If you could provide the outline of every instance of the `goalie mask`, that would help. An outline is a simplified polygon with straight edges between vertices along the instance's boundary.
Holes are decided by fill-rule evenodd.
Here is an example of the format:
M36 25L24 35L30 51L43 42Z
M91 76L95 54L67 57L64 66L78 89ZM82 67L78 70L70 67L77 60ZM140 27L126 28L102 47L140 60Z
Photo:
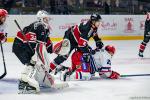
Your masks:
M39 10L37 13L37 15L36 15L38 20L44 24L46 29L50 29L49 21L50 21L49 13L48 12L43 10Z

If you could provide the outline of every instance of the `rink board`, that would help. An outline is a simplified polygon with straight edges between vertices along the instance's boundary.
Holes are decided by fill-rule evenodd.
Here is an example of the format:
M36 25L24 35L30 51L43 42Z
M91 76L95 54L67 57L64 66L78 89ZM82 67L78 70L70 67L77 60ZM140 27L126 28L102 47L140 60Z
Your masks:
M142 40L143 38L143 36L102 36L101 39L104 40ZM51 40L57 42L62 40L64 38L59 37L57 38L50 38ZM7 42L13 42L14 40L14 38L12 37L8 37L7 40ZM93 39L90 39L91 42Z
M106 15L102 15L102 22L100 26L99 27L97 32L100 37L105 40L132 40L142 39L142 37L144 34L144 30L145 18L147 18L143 15ZM51 20L50 21L50 37L51 37L53 41L57 41L61 39L64 35L65 31L72 26L77 25L79 25L79 23L86 23L89 19L90 15L50 15ZM11 42L16 35L16 34L19 30L14 21L16 19L20 26L22 28L28 25L37 20L35 15L10 15L7 20L6 31L8 34L8 41L10 41ZM65 20L66 19L68 20Z

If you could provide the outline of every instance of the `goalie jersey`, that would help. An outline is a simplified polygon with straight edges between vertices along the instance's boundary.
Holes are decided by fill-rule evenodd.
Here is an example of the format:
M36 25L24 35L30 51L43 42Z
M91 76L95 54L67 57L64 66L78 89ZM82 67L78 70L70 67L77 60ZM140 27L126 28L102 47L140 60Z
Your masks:
M34 52L37 43L40 42L44 43L46 46L47 51L48 53L52 53L52 43L49 37L49 30L44 27L44 23L43 25L42 23L38 21L33 23L28 26L27 26L23 29L23 33L19 32L21 31L18 32L16 37L15 38L12 49L15 54L18 58L23 64L31 64L30 62L31 58L34 54L35 50Z
M32 49L34 49L36 45L37 42L44 42L46 44L47 50L50 54L52 51L52 43L49 36L50 33L48 29L45 29L44 24L40 23L42 22L37 21L33 23L28 26L27 26L23 29L23 33L19 32L21 31L18 32L16 37L14 41L14 44L24 45L28 45L27 43L28 41L31 45Z

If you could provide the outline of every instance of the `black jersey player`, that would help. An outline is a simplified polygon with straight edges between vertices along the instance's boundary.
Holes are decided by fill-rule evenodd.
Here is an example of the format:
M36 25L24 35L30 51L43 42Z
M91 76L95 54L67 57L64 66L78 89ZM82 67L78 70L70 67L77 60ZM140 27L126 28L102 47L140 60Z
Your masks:
M32 61L32 58L35 53L35 48L37 44L38 43L43 42L41 43L45 43L47 51L47 52L51 53L52 51L52 43L49 37L50 32L49 19L50 21L49 15L46 11L42 10L41 10L37 12L37 18L38 20L23 28L23 32L20 31L18 32L16 37L15 38L12 49L14 54L16 55L23 65L25 65L25 68L21 74L21 79L19 81L19 89L20 91L24 90L35 90L35 92L39 92L39 87L38 82L34 79L33 75L34 77L35 70L34 65L35 67L35 62Z
M146 47L146 46L150 39L150 12L147 12L147 17L145 23L144 37L144 38L141 44L140 43L139 56L142 57L143 57L143 53Z
M60 49L59 50L58 56L50 63L50 69L53 70L55 69L57 65L59 65L65 61L68 57L72 50L76 48L77 50L81 50L83 53L84 59L87 60L88 60L89 56L88 42L91 37L95 40L96 44L96 47L100 49L103 47L103 43L99 37L97 33L98 27L99 27L101 23L101 19L102 19L100 15L98 14L93 14L89 17L91 18L85 23L81 23L78 25L73 26L68 29L65 33L63 40L59 43L62 48ZM59 46L56 45L56 49L54 45L54 52L57 51Z

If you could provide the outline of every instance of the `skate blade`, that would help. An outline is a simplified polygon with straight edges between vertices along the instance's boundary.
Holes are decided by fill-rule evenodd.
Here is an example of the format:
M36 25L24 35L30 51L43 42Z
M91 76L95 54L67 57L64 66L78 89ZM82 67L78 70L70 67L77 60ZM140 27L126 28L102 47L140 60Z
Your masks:
M25 90L20 90L19 89L18 94L38 94L38 92L34 90L27 90L29 91Z

